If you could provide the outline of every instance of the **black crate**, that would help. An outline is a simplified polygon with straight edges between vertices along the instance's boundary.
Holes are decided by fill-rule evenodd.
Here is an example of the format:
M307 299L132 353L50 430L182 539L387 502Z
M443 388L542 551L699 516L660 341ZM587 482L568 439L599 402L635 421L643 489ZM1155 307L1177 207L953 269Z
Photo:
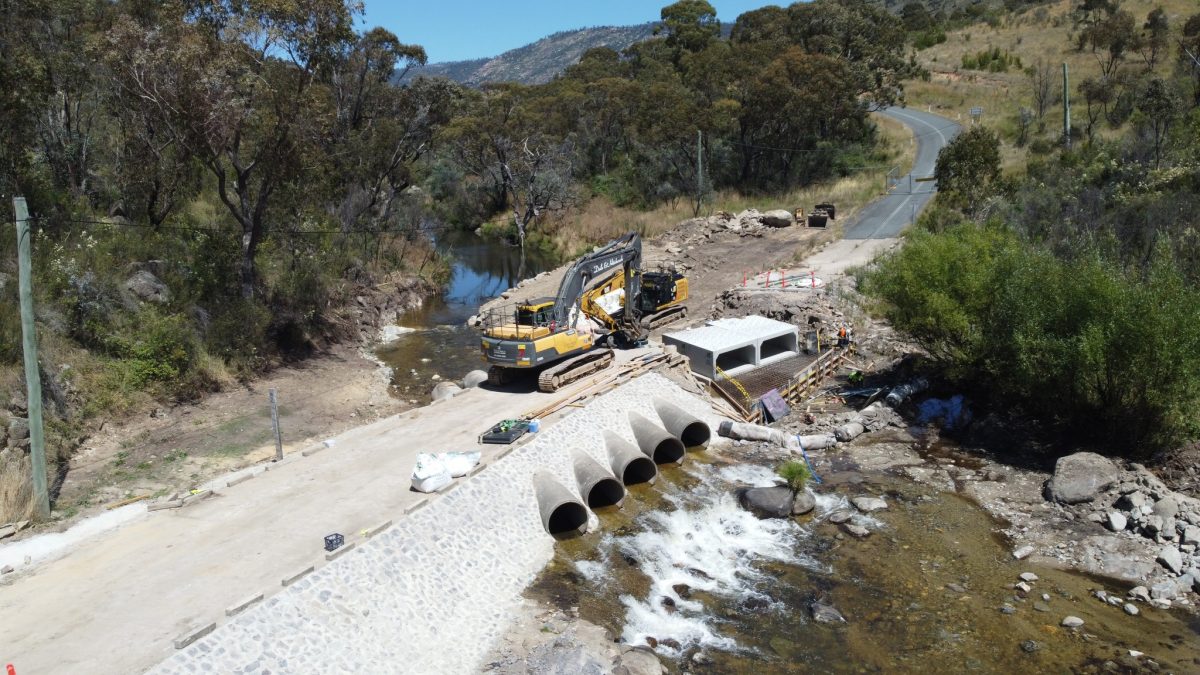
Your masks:
M525 434L529 428L529 422L522 421L505 429L499 424L495 425L490 429L479 437L480 444L510 444Z
M327 552L331 552L341 547L344 543L344 536L339 533L334 533L324 537L324 547Z

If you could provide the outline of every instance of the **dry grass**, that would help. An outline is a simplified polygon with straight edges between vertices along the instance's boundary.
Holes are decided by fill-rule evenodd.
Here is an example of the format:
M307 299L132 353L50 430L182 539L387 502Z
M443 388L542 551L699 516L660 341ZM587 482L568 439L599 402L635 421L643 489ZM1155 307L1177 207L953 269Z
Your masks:
M1020 58L1024 67L1031 67L1040 59L1056 70L1056 98L1062 89L1057 70L1066 62L1070 73L1070 90L1076 127L1082 115L1077 85L1085 78L1100 75L1100 64L1090 50L1077 51L1073 48L1076 32L1070 17L1073 0L1061 0L1053 3L1030 8L1020 13L1007 16L996 28L983 23L948 32L946 42L918 52L918 60L933 74L930 82L906 82L906 97L909 105L941 114L961 122L969 121L969 109L983 107L982 122L999 130L1009 138L1015 137L1021 107L1034 109L1030 81L1020 68L1012 67L1006 74L964 70L961 66L963 57L996 47ZM1164 7L1176 34L1186 18L1200 9L1195 0L1125 0L1121 7L1133 14L1139 28L1148 13L1156 7ZM1058 102L1047 109L1043 118L1035 122L1032 137L1058 138L1061 133L1062 103ZM1174 48L1170 55L1159 60L1158 71L1164 73L1173 66ZM1022 152L1005 152L1005 166L1011 169ZM1140 57L1134 52L1126 61L1134 67L1141 63Z
M33 511L31 476L31 462L27 455L22 454L17 457L9 457L0 463L0 524L31 519Z
M603 197L597 197L567 214L549 227L549 235L557 252L566 257L575 256L599 242L610 240L634 230L646 238L655 237L673 228L680 222L694 217L691 202L682 199L662 204L656 208L644 211L618 206ZM768 210L773 209L810 210L815 204L828 201L837 205L838 222L845 222L867 203L882 193L887 168L871 168L837 179L807 186L776 195L745 195L735 190L719 190L699 215L706 216L721 211L736 213L749 209ZM874 115L873 120L878 124L881 154L888 158L880 167L899 166L901 174L907 173L916 155L911 132L903 124L881 115Z

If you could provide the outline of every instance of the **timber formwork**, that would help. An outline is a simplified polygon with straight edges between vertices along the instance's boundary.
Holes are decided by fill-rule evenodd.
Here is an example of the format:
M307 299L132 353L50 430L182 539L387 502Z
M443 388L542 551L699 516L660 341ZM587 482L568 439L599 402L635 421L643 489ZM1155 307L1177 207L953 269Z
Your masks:
M758 402L762 396L772 389L776 389L784 400L793 405L799 404L819 388L822 382L834 374L853 352L853 344L846 347L832 347L805 365L801 365L805 358L791 359L775 364L778 368L762 369L769 372L751 374L740 378L727 378L712 382L713 389L746 421L756 423L763 422L763 411ZM780 375L781 368L801 366L798 371L792 369L790 376Z

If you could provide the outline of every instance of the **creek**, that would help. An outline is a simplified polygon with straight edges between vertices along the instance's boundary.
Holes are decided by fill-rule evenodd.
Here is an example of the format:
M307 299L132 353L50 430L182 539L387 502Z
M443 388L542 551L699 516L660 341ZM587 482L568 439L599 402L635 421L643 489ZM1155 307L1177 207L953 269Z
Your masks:
M740 508L732 494L735 487L774 485L775 477L770 467L694 452L681 468L666 468L656 486L634 488L623 509L603 512L599 532L559 543L557 555L528 592L533 598L564 610L576 607L581 618L605 627L625 643L651 645L673 672L789 673L798 672L1151 672L1147 658L1174 672L1196 672L1200 665L1200 639L1190 616L1141 606L1136 618L1093 598L1090 590L1103 587L1124 595L1125 586L1014 560L995 533L996 525L983 511L965 499L889 475L841 471L816 488L817 508L800 518L759 520ZM853 510L846 499L863 494L884 495L890 509L854 519L874 532L861 541L843 533L827 519L834 511ZM848 620L844 623L817 623L809 611L814 600L836 607ZM1023 571L1039 576L1027 598L1013 589ZM1070 614L1087 622L1078 632L1059 625Z
M393 370L394 392L401 398L423 403L429 400L435 374L444 379L458 380L469 371L487 368L481 357L478 332L466 325L466 321L477 312L480 305L513 287L521 280L519 249L497 241L484 239L469 232L450 232L437 239L436 248L452 260L451 276L442 295L428 299L421 308L402 317L399 325L413 330L376 349L376 356ZM555 266L556 261L530 250L526 256L524 277L530 277Z
M792 519L760 520L739 507L732 493L737 487L774 485L770 461L731 448L725 455L693 451L684 465L664 467L656 485L632 487L622 509L601 509L599 531L558 543L556 556L526 593L610 630L620 641L652 646L672 672L753 672L759 675L802 672L1153 672L1148 659L1173 672L1200 672L1200 627L1192 616L1139 605L1139 617L1093 599L1091 591L1100 587L1123 595L1128 586L1014 560L989 516L966 499L884 473L862 473L842 458L816 489L818 505L812 514ZM394 370L395 393L406 399L427 402L435 374L452 381L484 365L479 354L478 333L464 324L481 304L518 284L519 250L464 233L445 237L437 246L453 258L452 276L444 293L401 321L412 330L376 352ZM829 521L830 513L853 509L846 500L865 493L885 496L889 510L855 518L874 532L864 540L850 537ZM831 624L815 622L809 610L815 600L836 607L848 621ZM553 267L556 262L532 254L526 261L526 277ZM1023 571L1039 576L1027 598L1013 589ZM1084 628L1072 631L1059 625L1068 614L1084 619ZM971 456L952 447L939 450L967 461Z

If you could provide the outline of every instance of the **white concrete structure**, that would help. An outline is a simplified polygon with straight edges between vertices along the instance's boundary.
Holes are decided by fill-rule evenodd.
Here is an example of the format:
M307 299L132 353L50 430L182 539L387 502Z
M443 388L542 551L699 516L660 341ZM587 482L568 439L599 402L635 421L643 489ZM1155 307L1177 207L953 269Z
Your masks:
M680 352L689 358L693 372L713 380L720 379L719 370L728 376L735 376L799 354L799 334L797 326L759 316L710 320L705 326L663 335L663 344L676 346Z

